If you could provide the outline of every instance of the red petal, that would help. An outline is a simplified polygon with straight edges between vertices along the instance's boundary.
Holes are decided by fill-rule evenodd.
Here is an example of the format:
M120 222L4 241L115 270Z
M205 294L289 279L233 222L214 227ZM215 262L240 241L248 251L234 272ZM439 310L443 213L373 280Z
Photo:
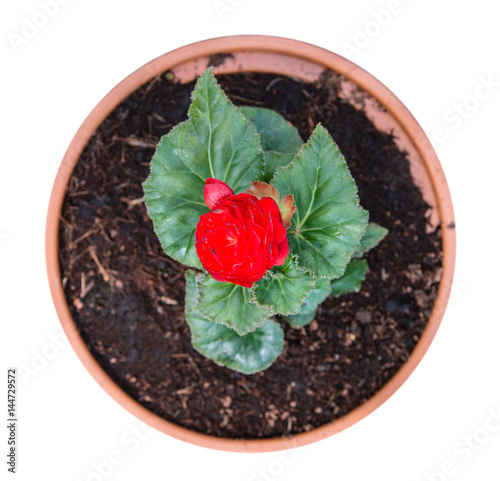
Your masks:
M207 244L214 250L218 257L235 259L235 251L238 241L237 232L234 226L231 225L227 226L221 226L211 230L207 235Z
M204 199L206 204L210 210L213 210L218 203L222 200L229 196L234 195L233 191L228 185L221 181L217 179L213 178L207 178L205 183L204 192Z
M286 228L282 222L280 221L275 220L273 223L274 233L275 239L278 243L282 242L285 237L286 239L287 232Z
M272 216L281 219L281 214L278 206L275 200L269 197L263 197L259 202L261 208L270 212Z
M279 244L278 249L278 256L276 260L275 265L282 266L285 261L289 253L289 250L287 237L285 237L285 239Z
M213 271L207 269L210 275L216 280L220 282L224 282L228 280L224 277L224 276L217 272Z
M236 279L229 280L229 282L245 287L250 288L252 287L255 280L249 279L238 278Z
M279 243L286 234L276 202L268 197L262 204L254 195L244 194L234 195L233 191L224 183L210 177L205 184L205 202L212 211L200 217L195 237L197 253L202 263L215 280L229 282L246 287L251 287L254 283L264 276L267 268L271 268L280 253ZM279 235L276 240L275 231Z
M226 267L222 264L220 259L216 256L211 248L205 243L197 249L197 253L201 263L207 270L220 272Z
M253 283L261 279L265 274L266 270L265 261L265 257L260 252L260 263L257 258L251 259L247 258L245 262L233 273L231 275L232 279L231 282L247 287L251 287Z

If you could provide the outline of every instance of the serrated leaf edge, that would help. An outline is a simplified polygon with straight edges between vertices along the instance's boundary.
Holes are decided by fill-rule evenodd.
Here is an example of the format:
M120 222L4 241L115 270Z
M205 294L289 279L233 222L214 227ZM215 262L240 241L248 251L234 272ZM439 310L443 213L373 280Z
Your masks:
M166 134L161 137L157 144L153 155L149 164L149 171L148 175L141 185L144 193L144 203L146 208L146 212L153 225L153 229L158 240L162 248L163 253L169 258L174 260L184 266L199 269L201 265L194 265L183 262L169 255L166 251L169 246L164 245L163 240L156 233L156 229L155 222L153 222L150 213L151 206L148 197L148 192L161 192L156 189L153 189L150 185L153 180L151 175L153 160L156 155L159 148L164 142L168 142L167 135L174 130L182 128L182 125L187 123L190 119L187 119L177 124Z
M201 282L201 276L208 276L209 274L200 273L198 277L197 275L196 282L197 292L193 309L207 320L207 321L227 327L233 330L240 336L244 336L244 335L254 331L258 328L263 326L265 322L273 316L272 312L269 313L270 315L264 318L260 324L255 326L254 328L243 332L236 329L235 326L232 326L226 323L215 320L209 317L205 314L200 311L197 307L199 304L200 297L200 293L199 282ZM268 310L265 306L262 306L257 302L252 301L252 291L250 291L249 302L255 304Z
M273 113L278 115L283 120L293 129L295 129L299 139L303 142L299 131L297 127L290 122L281 114L275 110L265 107L243 106L234 106L244 115L242 108L258 109L271 111ZM272 149L263 149L262 148L263 152L268 152L277 154L282 155L289 155L294 153L292 152L280 152L276 150ZM250 122L255 126L252 120L246 119ZM260 139L260 133L259 136ZM261 145L262 147L262 142Z
M284 344L284 332L280 325L270 317L264 320L262 327L269 320L275 323L279 328L282 334L280 354L269 364L261 369L255 370L256 371L236 369L234 367L230 367L223 361L217 361L201 352L194 344L199 338L195 332L191 328L187 320L187 314L185 311L186 322L189 327L191 338L191 344L194 350L204 357L215 363L216 365L230 369L234 371L249 375L264 371L266 369L272 365L282 353ZM196 295L196 300L198 297L198 278L204 275L202 272L197 272L191 269L188 270L195 275ZM195 312L201 315L207 322L211 322L217 324L207 318L197 310L193 308ZM240 335L236 330L232 329L238 336L242 337L247 334ZM235 355L228 359L234 359L240 350L238 350ZM249 331L248 334L255 331ZM224 326L227 327L231 326Z
M366 276L368 272L369 268L369 266L368 262L364 259L356 258L356 260L363 261L365 262L366 268L362 279L358 288L356 288L349 292L340 294L338 295L333 294L333 292L330 293L331 296L337 298L341 297L341 296L353 293L357 293L361 290L363 282L366 280ZM334 278L336 279L332 279L332 281L336 280L341 278Z
M359 191L358 187L346 161L344 156L328 130L319 122L306 142L302 146L291 162L285 166L281 166L277 168L270 182L272 186L278 171L283 170L290 169L295 163L302 150L312 143L313 136L315 135L316 131L323 131L327 134L329 141L340 153L341 160L347 167L347 173L352 180L355 188L355 195L356 199L355 206L359 206L366 215L366 222L363 231L357 240L357 246L349 253L348 258L344 266L340 275L335 277L323 276L318 276L309 268L301 266L298 269L313 276L317 279L337 279L343 275L347 266L360 245L361 238L364 236L369 220L369 212L360 205L360 201L358 193ZM281 196L287 195L279 191L277 187L274 187L277 189Z
M361 246L361 242L362 238L360 240L360 245L357 250L353 253L352 258L362 258L364 255L366 253L377 247L384 239L389 233L389 230L385 227L384 227L377 223L373 222L367 222L365 230L365 234L370 223L375 225L385 231L383 235L378 241L375 245L358 253L358 251Z
M196 112L193 106L193 96L202 78L205 74L209 76L210 79L224 98L226 103L230 105L244 121L246 126L250 126L250 129L257 135L260 155L261 159L260 164L260 173L259 177L262 178L265 174L264 170L265 164L262 145L261 138L254 124L248 119L245 116L239 107L235 105L229 98L218 82L213 72L214 67L208 67L198 79L192 92L190 98L191 102L188 111L188 119L182 122L183 123L196 118ZM235 192L236 194L240 192Z
M284 346L284 332L281 326L272 318L267 318L264 323L260 328L264 326L265 322L270 321L277 325L283 335L281 339L280 346L280 352L276 358L274 359L267 365L261 369L253 370L248 370L242 371L244 370L235 369L224 364L221 365L235 371L240 372L246 375L251 375L265 370L271 366L279 357L282 354ZM232 358L234 359L240 351L241 347L235 354ZM255 331L251 331L249 334Z
M250 293L250 301L270 311L273 315L286 316L292 315L297 313L300 308L300 304L295 313L284 314L275 310L274 306L265 304L262 304L257 300L254 287L252 287ZM278 278L280 273L274 272L271 269L266 272L266 274L262 279L270 278L274 279ZM311 275L314 281L312 289L304 296L300 298L301 303L303 303L309 294L315 289L317 277ZM291 256L292 261L299 272L306 273L306 272L299 270L297 264L296 260L296 256Z
M147 177L141 184L144 194L144 201L148 217L152 220L153 218L150 214L151 205L148 199L148 193L161 192L156 189L152 189L150 184L153 182L151 174L153 164L153 160L158 153L158 151L164 144L168 144L170 135L183 128L190 122L195 121L199 115L193 103L195 94L199 91L204 92L201 83L204 76L208 77L207 84L212 83L225 100L226 104L229 104L236 113L244 121L244 125L249 128L251 132L257 136L258 152L260 157L259 178L263 178L265 174L265 162L260 135L255 126L250 120L246 118L242 111L236 106L232 102L226 94L218 82L213 72L213 67L209 67L199 76L190 96L190 103L187 114L187 118L174 126L165 134L161 137L156 145L154 153L149 164L149 171ZM155 223L153 220L153 228L164 253L168 257L175 260L184 266L200 269L201 262L193 265L182 261L168 254L167 251L171 245L165 245L162 239L156 233ZM179 158L182 159L182 155L175 151ZM207 98L209 96L203 95Z

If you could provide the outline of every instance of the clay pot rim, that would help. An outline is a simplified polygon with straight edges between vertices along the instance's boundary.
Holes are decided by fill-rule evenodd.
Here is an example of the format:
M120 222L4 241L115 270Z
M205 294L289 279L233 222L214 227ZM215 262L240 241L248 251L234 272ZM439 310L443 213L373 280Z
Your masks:
M61 324L74 350L85 367L105 391L123 407L145 423L175 438L200 446L232 452L270 452L302 446L328 437L354 424L372 412L387 400L403 384L419 363L433 340L445 311L451 289L454 271L456 246L453 209L450 194L443 171L437 157L420 125L393 93L367 72L343 57L315 45L287 38L258 35L242 35L215 38L201 41L176 49L153 60L131 74L110 91L88 116L79 129L69 146L59 169L50 198L46 228L46 262L51 294ZM368 92L386 108L402 127L423 160L426 173L434 189L443 235L443 272L436 301L431 316L421 337L407 361L387 383L371 398L360 406L337 420L309 431L286 438L245 439L219 438L183 428L156 415L141 405L121 389L108 375L96 361L79 335L66 302L61 282L58 255L58 239L59 219L67 184L80 155L94 131L116 106L134 90L160 73L191 60L215 54L233 53L248 51L284 55L313 62L340 73ZM263 65L262 71L273 71Z

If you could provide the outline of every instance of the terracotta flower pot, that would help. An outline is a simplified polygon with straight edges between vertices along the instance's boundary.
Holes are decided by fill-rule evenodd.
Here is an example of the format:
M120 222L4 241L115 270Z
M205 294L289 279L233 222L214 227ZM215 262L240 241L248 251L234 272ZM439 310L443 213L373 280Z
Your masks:
M387 88L365 71L351 62L331 52L309 44L284 38L261 36L234 36L208 40L189 45L161 56L134 72L111 91L90 114L78 131L70 145L59 169L50 200L46 232L46 258L51 293L63 328L74 350L93 377L118 403L144 422L169 435L194 444L227 451L256 452L279 450L304 445L332 435L352 425L376 409L398 389L420 362L434 337L443 316L451 289L455 258L455 236L453 210L450 195L442 169L428 139L416 121L404 106ZM115 383L97 362L78 333L66 301L61 281L58 256L58 236L61 211L68 181L81 154L92 134L115 107L139 87L167 69L183 82L192 81L206 69L208 56L219 55L215 73L265 72L291 76L307 81L315 81L325 68L338 72L346 79L342 84L341 95L347 97L353 89L360 88L372 97L363 101L366 114L379 130L393 133L400 149L407 151L415 184L421 188L424 199L431 207L431 223L442 227L443 272L436 301L423 334L407 361L377 393L362 405L331 423L287 439L282 438L238 440L208 436L176 425L156 415L134 400Z

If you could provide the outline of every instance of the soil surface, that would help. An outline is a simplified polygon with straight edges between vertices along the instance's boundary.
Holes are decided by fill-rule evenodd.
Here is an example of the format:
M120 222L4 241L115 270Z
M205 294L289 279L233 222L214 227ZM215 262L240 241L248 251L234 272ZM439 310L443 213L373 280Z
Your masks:
M364 114L338 98L336 86L338 78L330 72L314 85L271 74L237 74L217 77L234 104L271 107L297 126L305 141L320 120L340 146L358 186L361 203L370 213L370 219L388 228L390 233L378 247L367 254L369 272L360 292L326 300L320 307L316 319L307 328L293 329L281 321L285 332L285 351L269 369L256 375L243 375L218 366L193 350L184 316L184 267L164 255L145 210L141 184L149 173L149 163L158 139L186 117L194 83L180 85L164 74L137 90L108 117L93 136L80 159L69 184L60 225L60 263L67 300L81 335L104 370L131 396L154 413L182 426L211 435L238 438L265 438L305 432L348 413L374 395L406 361L420 337L430 315L441 276L441 230L428 233L427 206L412 181L405 153L398 150L391 136L378 132Z

